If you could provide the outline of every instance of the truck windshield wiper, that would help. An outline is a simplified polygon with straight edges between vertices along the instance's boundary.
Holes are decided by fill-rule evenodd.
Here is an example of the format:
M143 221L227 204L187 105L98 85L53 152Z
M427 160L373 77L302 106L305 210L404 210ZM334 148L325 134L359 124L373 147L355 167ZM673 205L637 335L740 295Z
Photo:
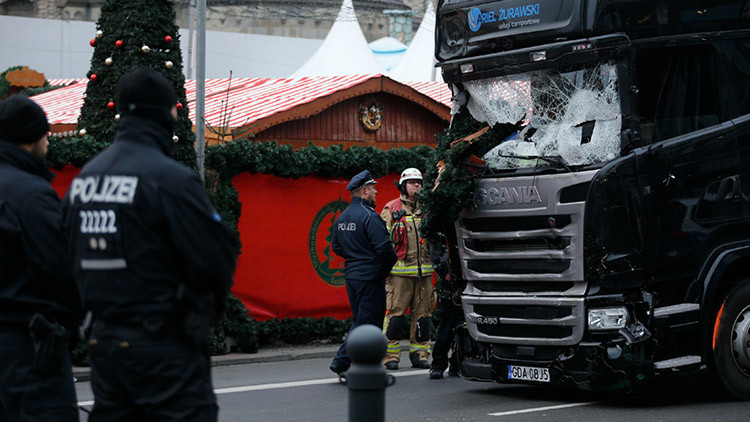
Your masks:
M551 164L555 165L555 166L564 168L568 172L572 172L569 166L564 163L561 159L554 157L545 156L527 155L497 155L502 158L525 159L537 159L542 160Z

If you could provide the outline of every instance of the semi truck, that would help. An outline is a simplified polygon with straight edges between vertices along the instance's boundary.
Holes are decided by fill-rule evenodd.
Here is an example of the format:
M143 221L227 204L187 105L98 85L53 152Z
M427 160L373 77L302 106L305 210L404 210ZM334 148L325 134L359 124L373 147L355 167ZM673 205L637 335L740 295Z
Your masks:
M563 385L592 390L638 389L662 374L707 372L724 391L744 401L750 398L750 0L440 0L437 11L435 57L453 93L453 112L492 125L521 122L520 130L487 152L471 205L462 210L449 239L453 271L467 284L461 296L466 324L457 330L460 374L466 378L512 383Z

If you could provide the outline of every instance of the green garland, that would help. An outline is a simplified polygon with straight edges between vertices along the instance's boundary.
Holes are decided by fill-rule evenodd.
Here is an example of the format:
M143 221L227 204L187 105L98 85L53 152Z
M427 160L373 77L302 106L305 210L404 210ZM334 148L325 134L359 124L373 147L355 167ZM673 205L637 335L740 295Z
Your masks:
M66 165L70 164L76 167L80 168L92 158L108 146L110 142L98 141L89 135L82 137L62 137L50 136L48 151L46 159L49 167L59 170Z
M10 85L6 78L7 73L14 71L19 70L23 68L23 66L11 66L0 74L0 101L8 96Z
M227 308L217 321L214 334L210 340L209 347L212 354L223 354L228 352L225 341L226 337L230 337L235 340L240 350L247 353L255 353L258 349L258 337L257 322L252 319L248 314L244 304L230 293L227 295L226 302Z
M0 101L8 96L10 86L6 78L7 73L24 68L23 66L13 66L0 73ZM40 87L31 87L21 90L19 93L29 97L57 89L63 87L63 85L57 86L51 86L48 81L45 81L44 85Z
M428 146L417 146L410 148L396 148L384 150L369 146L353 146L347 149L340 145L334 145L326 148L309 143L306 147L295 150L289 145L281 145L270 141L259 142L246 139L208 147L206 151L206 167L218 172L222 180L230 179L243 172L268 174L295 179L315 174L324 177L349 178L366 168L377 178L393 173L397 173L408 167L427 167L432 155L432 148Z
M432 147L426 146L417 146L410 148L395 148L388 150L383 150L373 147L354 146L345 150L342 145L334 145L326 148L310 144L297 150L288 145L280 145L275 142L258 142L246 139L209 147L206 150L207 186L213 204L226 222L236 229L241 211L238 193L231 182L232 178L241 173L260 173L295 179L312 175L336 178L350 178L367 167L375 178L399 172L408 167L425 168L433 157Z
M472 144L459 143L451 147L452 142L476 132L487 125L476 121L465 111L456 115L451 126L444 135L438 135L438 145L434 151L433 160L425 175L425 187L420 195L420 201L426 214L420 226L421 236L431 242L437 242L447 226L458 220L460 211L470 205L475 193L477 176L482 172L470 171L467 161L472 155L481 157L518 129L514 124L497 124ZM434 188L438 173L438 163L442 160L446 168L440 176L438 187Z

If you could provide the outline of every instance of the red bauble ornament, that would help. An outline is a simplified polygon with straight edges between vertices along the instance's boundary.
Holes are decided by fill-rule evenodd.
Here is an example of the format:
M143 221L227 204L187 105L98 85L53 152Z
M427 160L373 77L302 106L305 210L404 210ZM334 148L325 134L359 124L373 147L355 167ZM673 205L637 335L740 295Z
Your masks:
M164 37L165 42L169 44L170 43L172 42L172 37L168 35Z
M91 74L89 78L91 82L95 82L97 79L97 75L95 74Z
M181 102L177 102L176 105L176 109L179 111L183 109L183 104Z
M96 43L96 39L94 38L95 39L91 39L90 42L89 41L91 47L95 47Z
M113 110L115 107L115 103L111 101L109 103L108 101L107 107L109 110Z
M122 48L122 47L124 44L125 43L121 40L117 40L116 43L115 42L117 48Z

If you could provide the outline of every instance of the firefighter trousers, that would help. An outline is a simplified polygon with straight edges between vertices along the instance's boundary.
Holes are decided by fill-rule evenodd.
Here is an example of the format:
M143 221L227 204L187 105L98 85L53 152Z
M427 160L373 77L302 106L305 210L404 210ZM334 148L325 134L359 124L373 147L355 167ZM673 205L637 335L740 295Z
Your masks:
M409 333L410 339L410 357L416 356L420 360L427 360L430 354L431 324L431 319L436 300L432 283L432 276L412 277L391 275L386 281L386 304L387 308L384 325L384 332L388 340L387 353L383 361L385 363L393 361L400 362L400 341L404 328L406 311L411 310L411 321Z

